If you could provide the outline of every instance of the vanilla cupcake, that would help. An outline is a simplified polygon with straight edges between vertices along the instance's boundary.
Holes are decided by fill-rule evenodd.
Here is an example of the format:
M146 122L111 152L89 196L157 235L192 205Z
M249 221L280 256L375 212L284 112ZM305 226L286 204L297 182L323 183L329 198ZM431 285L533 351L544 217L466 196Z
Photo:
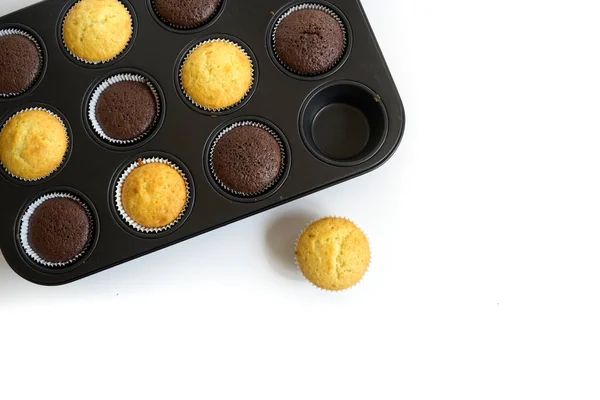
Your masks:
M311 224L302 234L298 241L295 254L298 265L306 279L319 288L330 291L341 291L351 288L361 281L369 266L371 258L371 252L369 242L362 230L349 220L341 218L325 218Z
M63 24L63 41L70 53L83 62L94 64L107 62L119 56L126 48L133 34L133 24L131 16L127 8L119 0L80 0L68 11Z

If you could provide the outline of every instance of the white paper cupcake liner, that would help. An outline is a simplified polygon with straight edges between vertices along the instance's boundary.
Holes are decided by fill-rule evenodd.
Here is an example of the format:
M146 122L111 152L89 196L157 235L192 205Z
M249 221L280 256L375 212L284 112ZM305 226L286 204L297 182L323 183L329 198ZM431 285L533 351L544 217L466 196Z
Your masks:
M41 65L40 70L32 82L28 87L21 91L16 93L0 93L0 98L10 98L18 96L26 92L32 88L39 79L43 69L44 62L45 62L41 48L39 43L33 36L28 33L24 31L19 29L10 28L8 29L0 29L0 37L14 35L20 35L25 37L32 41L35 45L38 51L39 56L41 61Z
M64 38L64 26L68 16L69 16L75 6L84 0L80 0L73 3L65 15L61 24L61 40L63 45L66 50L72 57L81 62L90 65L96 65L108 63L116 59L122 55L127 49L131 45L131 41L133 37L133 31L126 45L120 53L107 60L99 61L90 61L82 58L74 54L68 46ZM128 13L131 25L133 29L134 20L128 7L123 3L119 1L120 4L124 6Z
M147 135L151 133L160 117L161 107L160 98L156 89L150 80L141 75L135 74L128 73L124 74L119 74L111 77L102 82L94 91L90 100L88 107L88 117L91 125L95 133L102 139L112 144L125 145L136 143L144 139ZM131 140L118 140L107 135L104 131L96 117L96 107L101 95L111 86L118 83L127 81L143 83L147 85L153 94L157 107L156 117L148 130L136 138Z
M218 134L214 140L210 150L209 159L209 163L211 174L217 183L227 192L234 195L246 198L258 197L259 196L266 193L279 183L285 171L287 160L287 156L285 148L279 135L268 126L264 124L252 121L243 121L231 125ZM230 188L220 180L214 169L213 161L214 151L219 141L227 134L236 128L242 127L244 126L250 126L266 130L268 132L275 138L280 147L282 159L281 167L278 175L274 181L269 184L266 188L258 192L252 193L241 193Z
M115 190L115 204L120 217L131 227L137 231L142 233L153 234L160 233L169 230L177 225L183 218L189 207L191 192L188 178L178 165L164 158L155 157L153 158L146 158L138 160L129 165L121 174L117 182ZM130 174L136 169L146 164L152 164L155 163L159 163L167 165L176 170L182 177L186 185L187 197L187 201L183 209L177 219L168 225L160 228L150 228L142 226L131 218L126 212L122 203L122 191L124 183Z
M347 50L348 42L348 36L347 29L343 21L335 11L323 5L314 3L304 3L290 8L286 12L281 15L275 24L272 35L272 50L276 58L282 66L291 72L297 75L310 77L311 76L318 76L326 73L334 69L340 62L343 58ZM279 55L276 48L276 36L278 28L284 19L290 16L294 12L306 9L323 11L332 16L339 24L342 30L344 38L344 50L339 58L335 62L333 66L325 71L315 74L307 74L298 72L284 62Z
M298 236L295 242L293 252L294 250L294 258L296 267L298 270L312 286L324 292L333 293L340 293L348 291L356 288L363 283L373 264L374 254L372 245L369 236L364 229L352 220L344 217L334 216L325 216L327 217L317 218L308 223ZM369 242L370 256L369 265L363 276L361 278L359 282L352 286L352 287L340 290L328 290L320 287L311 282L310 280L305 277L300 267L296 252L298 248L298 244L301 238L310 226L317 222L328 218L332 218L341 219L352 223L360 230L361 230L367 239L368 244Z
M94 220L89 208L86 203L79 198L69 193L58 192L56 193L47 194L39 198L30 205L25 212L21 220L19 238L22 248L30 259L42 266L50 268L63 268L76 262L87 253L91 245L93 234L95 228L94 224ZM33 250L29 243L29 238L28 236L30 219L38 208L47 201L55 198L65 198L73 200L80 204L83 207L87 214L90 222L90 236L87 244L80 254L68 262L54 263L46 261Z
M26 182L35 182L43 180L49 177L53 174L64 165L68 154L68 150L70 145L70 135L68 130L64 122L61 117L51 111L41 107L33 107L21 110L12 115L3 125L0 131L0 137L8 124L13 119L18 115L30 111L42 111L47 113L53 116L60 122L64 129L67 134L67 151L63 157L63 159L59 165L52 171L48 174L42 177L35 179L30 180L18 176L9 171L4 164L0 160L0 164L7 174L12 177L21 181Z
M222 5L222 0L220 0L215 10L205 22L191 26L183 26L171 23L162 17L156 8L155 0L151 0L151 6L155 14L161 21L167 25L176 29L185 30L193 30L201 27L206 25L212 21L221 9Z
M244 48L235 42L225 39L209 39L198 44L188 51L181 64L179 71L179 82L181 90L187 99L194 105L205 111L212 112L222 112L236 107L246 99L252 90L255 84L255 67L252 59ZM216 42L221 42L233 45L243 52L250 62L252 70L252 81L249 88L240 101L230 106L222 108L214 109L204 106L196 102L187 92L183 84L182 75L184 66L190 56L195 50L204 45L209 43L213 43Z

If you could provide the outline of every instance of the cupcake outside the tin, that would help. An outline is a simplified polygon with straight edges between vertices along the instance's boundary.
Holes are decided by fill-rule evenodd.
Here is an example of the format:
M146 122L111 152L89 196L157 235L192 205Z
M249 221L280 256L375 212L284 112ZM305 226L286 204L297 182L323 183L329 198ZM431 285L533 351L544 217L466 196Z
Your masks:
M223 39L212 39L195 46L186 56L180 69L180 84L185 95L193 104L207 111L214 112L223 111L234 107L243 101L251 91L254 83L254 68L252 60L243 48L236 43Z
M102 139L112 144L123 145L131 144L139 141L149 134L156 126L161 108L159 97L155 88L150 81L141 75L129 74L120 74L112 77L101 83L93 93L88 108L88 118L95 133Z
M17 96L25 92L33 86L40 77L43 65L43 58L41 50L37 41L25 31L18 29L2 29L0 32L0 98L8 98Z
M217 13L221 4L221 0L152 0L152 5L156 13L162 21L175 28L182 29L191 29L198 28L205 25L213 19Z
M279 182L285 169L286 156L284 147L281 140L275 132L265 125L250 121L235 124L225 130L217 136L211 148L210 157L210 170L217 183L227 192L234 195L244 197L255 197L265 193Z
M66 48L73 57L82 62L90 64L97 64L109 62L116 58L125 51L133 35L133 20L126 6L118 0L79 0L73 5L64 18L62 29L62 39Z
M311 224L302 232L297 241L295 250L296 262L305 278L316 287L328 291L338 292L349 289L360 283L367 272L371 262L371 247L368 239L364 232L353 222L346 218L334 217L328 217L316 221Z
M69 143L69 138L67 129L60 117L48 110L41 108L32 108L23 110L15 114L5 123L0 132L0 164L9 175L23 181L37 181L48 177L57 170L65 161Z
M40 197L29 206L21 220L20 241L23 248L28 257L39 265L50 268L62 268L73 264L83 257L89 249L92 240L94 228L94 221L87 205L79 197L66 193L53 193Z
M334 11L324 6L315 4L305 4L293 7L282 15L276 23L273 34L273 49L276 57L285 68L296 74L306 76L315 76L326 73L334 68L341 60L345 54L347 43L347 32L343 22Z
M117 183L115 194L116 207L123 220L130 226L139 232L146 233L158 233L171 229L180 222L189 206L190 196L190 188L188 179L180 168L174 163L168 160L160 158L146 158L137 161L129 166L121 175Z

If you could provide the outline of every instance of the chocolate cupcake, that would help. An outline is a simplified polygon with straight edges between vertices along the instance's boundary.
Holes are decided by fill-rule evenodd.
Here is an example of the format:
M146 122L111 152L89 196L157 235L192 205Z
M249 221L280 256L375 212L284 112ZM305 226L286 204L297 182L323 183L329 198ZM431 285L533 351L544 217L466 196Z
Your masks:
M39 264L48 267L64 267L74 262L84 255L91 242L93 226L92 218L88 208L83 201L72 195L64 193L55 193L42 197L33 203L27 210L22 220L20 236L21 243L27 255Z
M220 0L152 0L153 6L158 16L166 23L176 28L185 29L191 29L199 27L209 22L216 14L222 1Z
M153 130L156 124L160 110L160 101L156 90L150 81L142 76L130 74L121 74L112 77L100 84L93 94L88 107L88 116L93 129L102 139L114 144L129 144L140 140Z
M292 8L282 15L275 26L273 36L273 44L275 55L285 68L297 74L311 76L322 74L327 72L334 68L342 58L346 49L346 30L343 23L336 13L323 6L312 4L305 4Z
M214 178L224 190L232 194L247 197L251 197L259 195L265 192L277 183L283 174L285 163L285 150L277 134L266 126L255 122L244 122L233 125L218 135L211 149L210 158L210 168Z
M38 44L34 38L25 32L17 29L5 29L0 31L0 97L12 97L23 93L33 86L40 75L43 63L41 51Z

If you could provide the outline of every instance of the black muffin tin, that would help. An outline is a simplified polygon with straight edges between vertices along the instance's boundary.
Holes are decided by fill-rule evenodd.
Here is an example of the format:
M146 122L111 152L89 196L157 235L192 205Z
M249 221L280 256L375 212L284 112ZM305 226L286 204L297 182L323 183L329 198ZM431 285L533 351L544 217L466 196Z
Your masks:
M298 77L281 66L273 55L271 32L278 17L291 7L307 2L274 0L224 0L215 18L203 27L191 30L180 30L169 27L156 16L149 0L121 0L131 12L135 26L132 40L125 52L115 60L105 64L89 65L75 60L65 49L60 36L62 19L67 11L76 1L47 0L0 18L0 29L17 28L27 31L39 40L44 56L44 71L34 87L16 98L0 99L0 125L21 109L39 106L58 113L67 124L71 140L68 159L57 173L40 182L24 183L0 171L0 247L9 265L22 277L37 284L54 285L67 283L101 271L374 170L390 158L399 145L404 131L405 117L400 97L359 0L336 0L309 2L324 5L337 13L346 24L348 44L344 58L332 71L317 77ZM266 123L282 136L287 152L287 168L281 181L269 192L256 198L238 198L228 194L215 185L208 168L208 150L214 137L232 123L246 120ZM191 203L182 221L174 228L158 234L137 233L121 220L115 209L114 190L119 174L134 160L150 156L164 157L179 164L190 179L192 191ZM55 191L73 193L88 203L95 219L94 237L89 252L76 263L64 269L50 269L39 266L26 256L18 239L20 220L27 206L44 194ZM179 86L178 72L182 58L195 44L210 38L230 39L246 48L255 62L256 78L253 90L240 106L221 113L207 113L192 105L183 95ZM105 78L120 72L138 73L151 78L159 92L164 109L154 133L139 143L125 147L106 144L93 133L85 113L93 89Z

